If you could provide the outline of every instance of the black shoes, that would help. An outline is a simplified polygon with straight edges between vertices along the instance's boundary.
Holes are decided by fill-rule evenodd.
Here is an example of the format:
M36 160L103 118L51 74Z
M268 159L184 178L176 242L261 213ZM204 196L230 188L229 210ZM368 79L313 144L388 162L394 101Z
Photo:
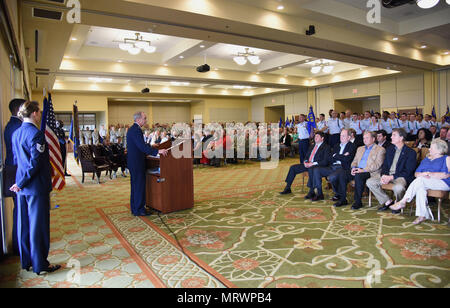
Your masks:
M305 197L305 199L311 199L316 195L313 193L309 192Z
M378 211L384 211L389 210L389 207L394 204L394 201L391 201L388 205L384 205L379 208L378 207Z
M286 188L281 192L279 193L282 195L289 194L293 193L292 192L290 188Z
M356 210L361 208L364 206L360 203L353 203L352 207L350 208Z
M322 194L318 195L316 195L311 198L311 201L315 201L324 200L324 195Z
M340 199L340 197L338 196L334 196L330 199L333 201L339 201Z
M340 200L333 205L335 207L340 207L348 205L348 204L347 200Z
M38 275L41 275L42 272L51 273L61 268L61 265L49 265L47 268L42 270Z

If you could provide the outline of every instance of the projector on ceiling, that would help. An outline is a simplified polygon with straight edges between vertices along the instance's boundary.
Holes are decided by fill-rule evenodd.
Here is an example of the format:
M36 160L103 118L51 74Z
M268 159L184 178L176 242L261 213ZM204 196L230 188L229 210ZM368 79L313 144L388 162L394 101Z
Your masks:
M208 64L204 64L204 65L199 66L196 68L197 72L204 73L210 71L210 66Z

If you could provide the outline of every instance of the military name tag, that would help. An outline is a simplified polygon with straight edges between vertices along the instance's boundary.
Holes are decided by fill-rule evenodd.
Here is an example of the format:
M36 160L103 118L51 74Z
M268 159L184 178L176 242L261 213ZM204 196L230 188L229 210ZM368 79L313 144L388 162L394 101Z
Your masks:
M45 145L43 145L37 144L36 146L38 151L41 153L43 153L45 149Z

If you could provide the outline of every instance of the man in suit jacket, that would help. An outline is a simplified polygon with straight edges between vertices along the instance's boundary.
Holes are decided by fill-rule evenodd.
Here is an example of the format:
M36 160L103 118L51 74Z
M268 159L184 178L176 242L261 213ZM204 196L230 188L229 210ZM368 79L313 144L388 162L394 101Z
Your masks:
M381 174L375 175L366 181L367 186L378 200L381 206L378 211L386 211L394 202L383 190L381 187L384 184L393 183L394 184L393 188L395 199L400 200L409 184L415 179L414 174L417 162L417 156L414 150L405 145L407 134L403 128L393 129L392 138L392 145L386 151L385 161L383 162Z
M340 136L340 143L335 145L331 154L330 166L315 168L313 171L313 186L317 191L317 196L311 200L315 201L318 200L323 200L322 185L322 177L327 177L331 183L335 194L333 201L347 202L345 193L347 182L347 180L337 181L341 172L350 173L350 165L354 158L356 151L356 147L350 140L352 137L350 133L350 129L342 129Z
M376 132L377 134L377 143L380 147L381 146L386 149L389 147L390 147L391 143L388 139L388 135L386 131L384 130L380 130Z
M291 166L289 172L285 181L287 184L284 190L280 194L291 194L291 186L297 174L308 172L309 176L308 182L308 186L310 189L309 193L304 197L307 199L311 199L315 196L314 189L312 183L313 174L313 170L318 167L323 167L328 166L329 162L330 154L330 149L328 145L324 143L325 136L323 132L317 131L314 137L315 145L310 147L306 155L306 160L302 163Z
M9 108L11 113L11 117L5 128L4 133L4 138L6 149L6 154L4 174L4 193L8 191L10 186L15 183L15 177L17 166L14 159L14 155L12 149L12 139L13 133L22 125L22 121L17 115L21 105L26 101L22 99L14 99L9 103ZM15 193L11 192L8 196L13 198L14 207L13 210L13 222L12 243L13 253L18 256L19 252L17 233L17 198Z
M145 143L141 127L147 123L147 115L143 112L138 112L134 114L134 124L128 129L127 136L127 166L130 172L131 193L130 200L130 206L132 214L136 216L146 216L150 214L145 210L146 194L146 164L145 159L147 155L152 155L156 156L158 153L162 155L167 155L167 150L158 150Z
M376 136L376 132L372 132L366 131L363 136L364 146L359 147L351 166L352 167L351 176L355 181L354 205L352 205L352 209L360 209L362 206L361 198L366 184L367 179L380 173L381 171L381 167L383 163L385 155L385 149L382 147L375 144Z

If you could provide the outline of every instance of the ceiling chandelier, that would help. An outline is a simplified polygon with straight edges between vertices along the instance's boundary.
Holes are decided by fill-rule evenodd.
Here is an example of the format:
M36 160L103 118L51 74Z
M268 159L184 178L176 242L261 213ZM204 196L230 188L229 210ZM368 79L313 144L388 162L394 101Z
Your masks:
M243 53L238 52L237 56L234 56L233 59L238 65L245 65L247 62L248 60L251 64L256 65L257 65L261 63L261 59L253 52L251 52L250 53L249 48L245 48L245 52Z
M323 60L319 60L316 65L314 65L311 69L311 73L316 74L320 73L321 71L326 74L331 73L331 72L334 68L334 66L329 62Z
M142 36L140 33L136 33L136 38L131 39L129 38L125 38L122 43L119 44L119 48L122 50L127 51L131 54L133 55L137 55L138 54L143 50L148 53L152 53L155 52L156 48L157 47L151 46L151 42L147 40L143 40Z
M433 7L438 4L439 0L417 0L417 4L420 8L425 9L427 9Z

